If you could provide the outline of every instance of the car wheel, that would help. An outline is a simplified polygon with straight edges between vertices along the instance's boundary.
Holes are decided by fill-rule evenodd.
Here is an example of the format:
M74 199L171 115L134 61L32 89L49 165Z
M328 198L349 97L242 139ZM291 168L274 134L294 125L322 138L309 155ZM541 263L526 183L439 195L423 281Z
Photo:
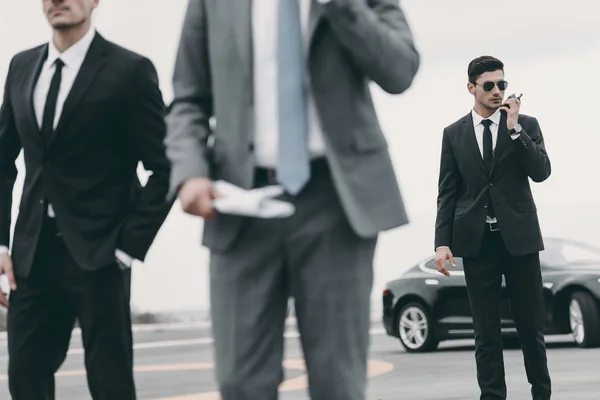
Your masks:
M589 294L585 292L576 292L572 294L569 306L569 321L573 337L578 346L584 348L596 347L600 346L600 312L597 301Z
M401 343L407 352L425 352L435 350L438 344L438 340L434 337L433 326L433 322L429 313L422 304L416 302L412 302L405 305L399 310L397 320L398 332Z

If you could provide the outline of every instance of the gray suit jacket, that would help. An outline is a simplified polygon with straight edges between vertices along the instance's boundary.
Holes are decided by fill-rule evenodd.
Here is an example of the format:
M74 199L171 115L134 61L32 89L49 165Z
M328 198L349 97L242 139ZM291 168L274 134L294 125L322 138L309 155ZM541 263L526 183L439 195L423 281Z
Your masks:
M374 81L387 93L400 94L410 87L419 67L419 55L414 46L411 31L397 0L338 0L322 5L313 0L309 25L308 65L311 87L322 126L327 148L327 157L341 202L355 232L362 237L374 237L378 232L406 224L408 220L385 139L378 121L369 90L369 82ZM252 187L255 162L253 154L253 109L251 12L252 0L189 0L176 60L173 82L175 95L167 117L168 132L166 144L172 167L170 196L175 196L182 183L192 177L207 177L225 180L245 188ZM220 215L205 222L203 244L214 251L223 251L233 242L240 225L241 217Z

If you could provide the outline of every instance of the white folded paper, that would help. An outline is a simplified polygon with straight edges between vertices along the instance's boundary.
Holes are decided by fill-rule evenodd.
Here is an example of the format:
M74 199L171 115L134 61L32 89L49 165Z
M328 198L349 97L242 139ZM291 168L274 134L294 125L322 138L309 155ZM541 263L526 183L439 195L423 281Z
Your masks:
M294 205L274 198L284 193L284 189L281 186L275 185L249 190L244 189L225 181L220 180L215 183L215 189L220 196L213 201L213 205L217 211L221 213L248 216L260 218L284 218L292 215L295 211Z

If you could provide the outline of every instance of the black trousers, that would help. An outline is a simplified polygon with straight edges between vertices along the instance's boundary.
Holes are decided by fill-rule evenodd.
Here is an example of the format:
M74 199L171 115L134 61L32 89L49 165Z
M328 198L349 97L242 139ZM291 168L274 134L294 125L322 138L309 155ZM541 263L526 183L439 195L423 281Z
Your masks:
M114 264L94 272L84 271L75 263L60 236L52 219L47 219L40 238L32 271L27 279L17 279L17 290L10 294L7 322L9 361L9 389L13 400L55 400L54 374L59 369L66 357L75 320L79 322L85 354L85 364L89 389L93 400L136 400L133 370L132 336L128 289L125 274Z
M477 374L478 383L481 390L480 400L505 400L507 396L502 348L500 307L502 278L504 274L512 313L521 342L527 378L532 387L532 399L537 400L549 400L551 395L551 382L547 365L546 349L543 331L545 307L539 257L539 253L516 257L511 256L504 244L499 231L491 232L487 228L479 257L462 259L474 325L475 335Z

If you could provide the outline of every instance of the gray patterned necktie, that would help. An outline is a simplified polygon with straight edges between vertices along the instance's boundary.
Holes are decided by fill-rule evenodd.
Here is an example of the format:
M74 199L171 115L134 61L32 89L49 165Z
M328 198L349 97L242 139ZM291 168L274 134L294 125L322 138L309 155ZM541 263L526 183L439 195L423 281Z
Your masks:
M279 139L277 173L279 183L292 195L297 194L304 186L310 177L310 159L307 142L308 130L306 84L306 76L299 5L299 0L278 0L278 7L277 46L278 76L278 119Z

